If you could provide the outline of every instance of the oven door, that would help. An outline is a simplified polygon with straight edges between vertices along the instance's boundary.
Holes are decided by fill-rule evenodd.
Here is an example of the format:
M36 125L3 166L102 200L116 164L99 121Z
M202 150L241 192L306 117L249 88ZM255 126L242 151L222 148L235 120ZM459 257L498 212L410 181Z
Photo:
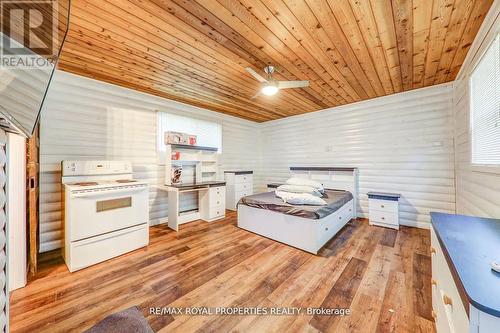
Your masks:
M141 224L148 223L149 219L149 191L147 186L131 187L119 189L92 191L77 193L71 193L69 200L66 206L67 211L66 214L67 218L66 223L72 242Z

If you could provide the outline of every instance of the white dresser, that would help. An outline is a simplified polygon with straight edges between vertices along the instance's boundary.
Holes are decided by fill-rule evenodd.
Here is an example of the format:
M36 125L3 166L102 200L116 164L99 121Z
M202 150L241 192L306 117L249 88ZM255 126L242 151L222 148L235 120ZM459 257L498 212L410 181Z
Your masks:
M431 230L432 298L433 317L435 318L437 333L495 333L500 331L500 273L494 272L490 266L491 262L500 260L500 256L498 240L500 236L500 220L431 212Z
M368 192L369 208L369 225L376 225L391 228L398 230L399 228L399 202L400 194L393 193L377 192Z
M236 206L238 202L242 197L247 196L253 194L253 171L224 171L227 189L226 196L226 208L234 211L236 210Z

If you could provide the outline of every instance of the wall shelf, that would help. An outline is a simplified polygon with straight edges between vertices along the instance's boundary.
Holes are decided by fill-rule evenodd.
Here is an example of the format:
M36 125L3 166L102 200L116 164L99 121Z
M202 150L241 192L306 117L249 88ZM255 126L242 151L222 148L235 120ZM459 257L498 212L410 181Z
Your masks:
M166 144L166 154L167 158L165 168L165 185L171 185L171 171L174 166L186 166L186 168L195 169L194 178L187 180L181 176L181 180L198 183L218 180L218 165L219 159L218 148L212 147L198 146L175 144ZM176 155L180 159L172 159L172 155ZM185 175L184 167L183 169L183 175ZM188 171L189 175L193 171Z
M217 152L219 148L215 147L199 146L193 145L175 144L171 144L172 150L180 149L191 150L206 151Z

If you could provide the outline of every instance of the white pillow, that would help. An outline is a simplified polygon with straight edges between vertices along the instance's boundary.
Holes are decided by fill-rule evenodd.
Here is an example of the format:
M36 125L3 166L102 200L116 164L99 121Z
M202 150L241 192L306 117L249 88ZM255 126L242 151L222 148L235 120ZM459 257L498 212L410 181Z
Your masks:
M320 182L308 179L296 177L291 177L293 178L289 178L286 182L286 184L293 185L298 185L309 186L314 188L323 193L324 192L324 188L323 186Z
M316 196L310 194L300 193L302 194L297 193L293 193L280 191L275 191L276 196L282 199L286 203L297 205L326 205L327 203L322 199Z
M318 197L322 197L322 193L320 191L313 187L304 185L291 185L285 184L287 185L282 185L277 188L277 191L280 191L294 193L305 193L313 195Z

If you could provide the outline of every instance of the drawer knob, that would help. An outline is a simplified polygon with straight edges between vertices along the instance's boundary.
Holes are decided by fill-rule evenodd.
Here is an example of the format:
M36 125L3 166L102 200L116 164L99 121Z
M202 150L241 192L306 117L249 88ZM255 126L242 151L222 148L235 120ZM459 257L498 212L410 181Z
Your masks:
M339 220L343 219L342 218L342 216L339 216Z
M382 220L385 220L385 217L381 217Z
M325 231L328 231L328 227L325 227Z
M220 201L217 201L217 204L220 204Z
M433 279L431 280L431 284L436 286L437 285L437 281Z
M435 248L431 247L430 246L430 250L431 254L435 254L436 252Z
M443 295L443 302L445 305L449 305L452 306L452 302L453 303L451 298L449 296L445 295Z
M385 208L385 206L383 205L381 205L381 208Z

